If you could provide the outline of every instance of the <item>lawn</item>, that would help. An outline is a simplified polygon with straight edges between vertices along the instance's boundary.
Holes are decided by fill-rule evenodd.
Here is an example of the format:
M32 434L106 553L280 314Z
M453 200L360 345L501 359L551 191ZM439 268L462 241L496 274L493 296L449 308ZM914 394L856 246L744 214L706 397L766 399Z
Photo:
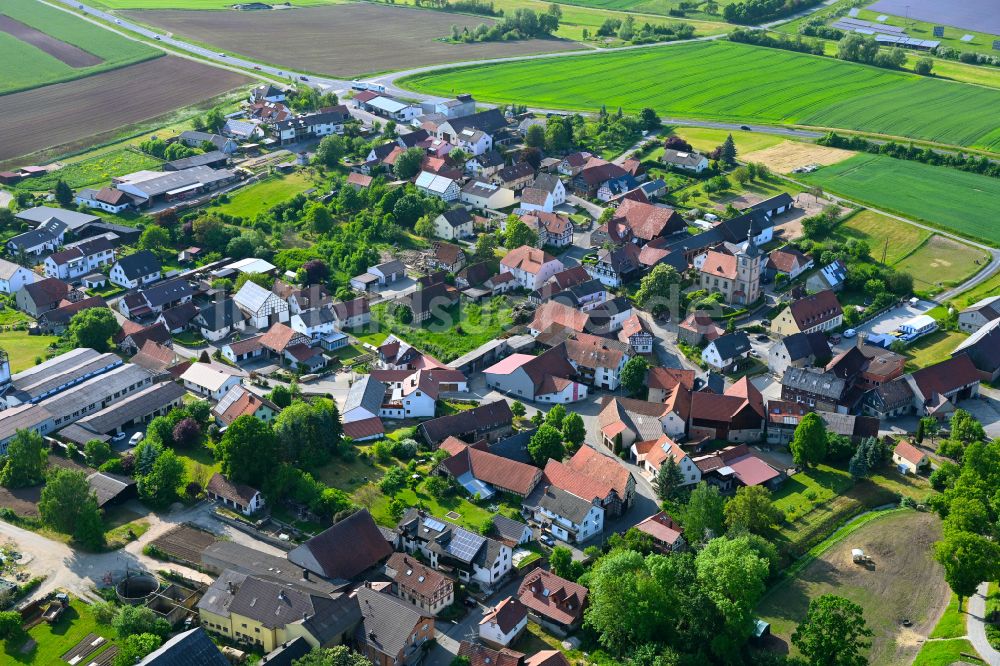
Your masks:
M845 471L822 464L814 468L808 469L789 477L774 496L774 505L786 515L787 519L791 521L810 512L819 505L825 504L851 487L854 483L849 474Z
M380 493L370 508L374 521L385 526L395 526L397 522L389 513L389 504L392 499L400 499L406 507L421 507L435 517L455 524L477 533L481 527L491 520L495 512L490 511L484 506L477 505L462 497L451 496L443 498L435 498L420 485L416 489L406 488L392 497ZM445 515L453 510L461 516L453 521Z
M45 359L50 345L55 344L58 340L57 336L30 335L25 331L5 331L0 336L0 347L7 352L11 365L11 371L15 373L25 370L36 365L36 359Z
M959 284L976 273L989 263L989 255L985 251L940 235L934 235L913 253L893 266L897 269L910 274L915 278L915 288L922 291L934 291Z
M188 483L199 477L199 473L204 474L204 478L199 479L199 482L207 482L215 472L221 472L221 462L215 460L213 450L207 445L203 445L195 449L176 449L177 457L183 462L185 469L184 478L178 490L182 497ZM207 474L200 470L199 465L208 469Z
M956 639L926 642L922 647L916 658L911 666L950 666L956 663L970 663L970 658L964 655L973 655L977 654L975 649L969 641L964 639Z
M836 240L843 242L852 238L862 240L869 244L873 258L890 266L910 255L925 241L931 236L931 232L921 228L869 210L862 210L837 227L833 235Z
M476 304L463 301L417 326L402 323L388 313L384 305L377 305L372 308L373 320L410 344L446 363L498 337L513 324L512 309L506 297L497 297L483 304Z
M0 310L0 326L9 326L27 323L32 321L31 317L24 313L11 307L5 307Z
M905 370L909 372L929 366L948 359L956 347L966 338L967 334L960 332L939 330L917 340L907 348L905 354L908 359L906 363Z
M71 12L63 11L33 0L4 0L1 13L63 42L73 45L102 60L99 64L75 67L5 32L0 32L0 52L5 56L0 61L0 94L78 78L160 56L163 52L136 41L130 40L74 16Z
M765 180L760 179L749 182L745 185L740 185L735 179L731 179L731 187L721 192L711 194L704 192L704 185L700 182L696 182L686 188L670 192L676 202L678 194L687 193L689 198L683 202L685 206L696 207L706 210L723 211L728 204L732 203L739 209L746 208L749 203L769 198L784 192L794 195L801 191L800 187L788 181L772 176Z
M117 150L72 163L42 176L23 180L16 187L30 191L52 191L59 180L63 180L66 184L75 189L95 185L105 185L111 178L143 170L157 170L164 162L139 151L122 148Z
M114 631L109 627L97 624L92 613L89 605L77 599L72 599L70 606L56 623L52 625L42 622L31 629L23 640L13 639L5 641L5 654L10 663L48 665L65 663L60 661L61 656L71 649L86 636L92 632L108 639L114 638ZM35 647L24 650L28 639L34 641ZM94 656L104 650L99 650Z
M721 41L713 41L639 50L459 67L414 75L403 80L403 84L423 92L448 96L455 90L469 91L482 101L566 109L597 110L602 104L634 112L650 106L662 115L714 118L720 120L774 122L845 128L990 149L1000 148L1000 131L993 111L1000 103L1000 91L850 63L829 58ZM919 106L912 105L913 98L922 100Z
M940 537L940 521L935 514L903 511L889 513L867 523L845 535L791 577L778 584L763 599L757 609L759 616L771 624L773 644L780 649L787 647L796 652L789 639L796 626L804 617L810 600L828 592L842 596L862 606L867 624L874 632L873 645L868 657L869 663L877 665L908 663L916 653L920 641L929 634L948 593L940 567L932 557L931 544ZM851 562L852 548L861 548L875 560L869 568ZM899 622L905 617L914 625L905 629Z
M958 606L958 596L952 593L949 603L934 629L929 636L930 638L945 639L960 638L965 636L967 631L965 611L959 611Z
M231 196L228 202L213 207L213 210L233 216L251 219L258 213L287 200L314 187L315 183L307 172L300 170L287 175L277 175L268 177L257 183L244 187Z
M804 181L840 195L940 227L958 234L994 245L1000 246L1000 228L995 224L991 212L1000 196L1000 179L979 175L945 167L940 167L878 155L863 154L799 177Z
M781 143L786 139L776 135L757 132L718 130L720 129L688 127L679 127L673 132L688 141L694 149L700 152L709 152L723 143L728 135L732 134L739 155L767 148Z
M1000 272L998 272L978 285L956 297L954 300L959 310L963 308L987 297L1000 295Z

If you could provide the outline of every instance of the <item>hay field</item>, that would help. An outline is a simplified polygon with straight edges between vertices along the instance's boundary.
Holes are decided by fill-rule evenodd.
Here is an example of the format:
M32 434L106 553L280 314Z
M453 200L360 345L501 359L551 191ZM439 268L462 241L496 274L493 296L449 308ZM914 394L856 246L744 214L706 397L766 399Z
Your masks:
M941 567L932 559L931 544L941 536L940 520L935 514L908 511L877 518L856 530L805 567L793 578L780 584L767 595L756 610L763 619L771 623L774 647L781 649L790 645L790 636L799 622L804 618L810 600L828 592L842 596L862 606L866 622L875 634L868 659L875 666L911 663L919 648L919 643L931 632L950 596ZM869 568L851 562L851 548L861 548L875 560ZM909 619L914 625L908 628L900 625L903 619Z
M602 104L635 112L650 106L661 114L743 122L752 121L846 128L937 141L944 143L1000 149L1000 131L994 110L1000 107L1000 91L845 62L835 59L715 40L639 50L584 55L556 60L537 60L469 66L413 75L400 83L421 92L445 95L456 89L471 92L484 101L500 103L516 102L546 108L597 110Z
M0 95L43 85L70 80L164 55L162 51L125 38L87 22L70 13L43 4L34 0L2 0L0 9L0 41Z
M813 164L826 165L835 164L854 156L856 152L795 141L784 141L774 146L741 155L742 161L761 163L767 166L773 171L784 174L790 173L796 169Z
M920 220L967 237L1000 246L1000 227L996 223L996 202L1000 200L1000 179L916 162L900 160L885 156L862 154L812 173L797 176L804 182L821 187L831 192L913 219Z
M92 137L118 132L125 126L154 118L174 110L203 101L252 81L246 76L185 59L166 56L160 58L73 81L55 84L23 92L0 96L0 148L0 161L68 144L77 144Z
M894 265L896 269L913 275L916 289L934 291L940 288L958 284L977 272L989 263L989 256L985 251L940 235L934 235L914 252Z
M260 61L303 71L347 77L440 63L580 49L580 45L567 40L555 39L455 44L438 41L450 35L452 25L475 27L481 23L493 24L490 18L368 3L352 3L278 11L224 12L150 10L123 12L132 20L161 28L185 37Z

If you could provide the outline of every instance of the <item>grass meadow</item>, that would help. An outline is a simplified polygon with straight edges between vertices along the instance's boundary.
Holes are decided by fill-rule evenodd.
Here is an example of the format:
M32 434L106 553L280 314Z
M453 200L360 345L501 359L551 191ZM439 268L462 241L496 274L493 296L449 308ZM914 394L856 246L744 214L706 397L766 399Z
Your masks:
M101 58L104 62L92 66L75 68L31 45L5 32L0 32L0 53L5 54L0 60L0 94L70 80L102 71L113 69L163 55L161 51L117 35L66 12L33 0L4 0L0 8L0 13Z
M143 170L157 170L164 162L149 155L133 150L122 148L68 164L62 168L42 176L21 181L15 187L19 189L44 192L54 189L60 179L72 188L77 189L93 185L105 185L111 178Z
M802 180L834 193L886 210L928 223L964 236L1000 246L1000 228L995 223L996 201L1000 200L1000 179L883 156L864 154L801 176Z
M42 335L29 335L27 331L4 331L0 336L0 347L8 353L12 373L16 373L34 367L36 358L46 359L49 346L57 342L59 337Z
M306 191L315 185L307 173L301 171L297 171L291 174L271 176L259 182L241 189L231 195L229 202L216 206L213 210L230 215L251 219L259 213L298 194Z
M661 114L738 121L788 123L858 130L956 145L1000 149L1000 132L994 110L1000 106L1000 91L850 63L833 59L722 41L681 44L659 48L462 67L414 75L401 81L415 90L448 96L457 91L471 92L480 100L500 103L515 102L547 108L597 110L602 104L635 112L650 106Z

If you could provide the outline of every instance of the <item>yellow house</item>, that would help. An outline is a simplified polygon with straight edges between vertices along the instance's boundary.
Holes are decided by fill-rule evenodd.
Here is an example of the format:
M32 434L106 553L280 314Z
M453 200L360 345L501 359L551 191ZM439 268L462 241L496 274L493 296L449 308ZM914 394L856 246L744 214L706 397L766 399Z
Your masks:
M201 624L207 630L239 643L258 646L268 653L286 641L302 637L313 647L328 647L340 644L349 638L362 617L356 600L343 594L325 596L293 586L280 584L227 569L213 583L199 602L198 607Z
M792 303L782 310L771 323L771 330L779 336L784 337L798 333L809 333L833 330L839 327L843 321L843 310L834 292L830 290L825 290L798 300Z

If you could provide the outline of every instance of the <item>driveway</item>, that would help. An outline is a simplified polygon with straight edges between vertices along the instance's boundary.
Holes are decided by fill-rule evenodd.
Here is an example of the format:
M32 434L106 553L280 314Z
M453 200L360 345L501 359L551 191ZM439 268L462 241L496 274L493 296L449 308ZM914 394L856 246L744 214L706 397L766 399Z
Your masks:
M193 507L186 507L159 514L150 513L138 502L133 501L125 505L151 522L148 531L141 537L119 550L105 553L87 553L5 522L0 522L0 541L13 540L26 559L23 563L33 576L46 576L45 581L28 599L39 598L57 589L62 589L75 596L92 601L100 600L92 588L103 585L104 578L109 576L117 582L126 572L168 570L176 572L194 580L211 583L213 577L177 564L168 564L144 555L142 551L143 547L173 527L185 523L194 523L231 540L271 554L284 555L282 551L223 524L211 517L209 504L203 502Z
M857 330L869 334L888 334L897 329L900 325L917 316L925 313L935 307L934 303L921 300L913 307L907 302L894 308L868 322L857 327ZM835 353L841 352L856 344L854 339L843 339L835 348Z
M992 666L1000 666L1000 653L991 646L986 636L984 619L986 614L986 597L989 583L984 582L978 588L976 593L968 599L967 626L968 638L984 661Z

